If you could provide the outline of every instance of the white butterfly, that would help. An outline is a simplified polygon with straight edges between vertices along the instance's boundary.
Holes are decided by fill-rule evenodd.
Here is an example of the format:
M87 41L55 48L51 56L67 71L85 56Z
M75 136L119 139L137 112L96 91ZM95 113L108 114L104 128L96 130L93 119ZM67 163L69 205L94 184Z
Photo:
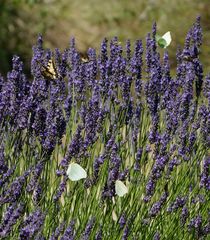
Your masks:
M156 38L157 44L162 48L167 48L170 44L172 40L171 36L170 31L169 31L165 33L162 37L157 35Z
M70 163L69 165L66 174L67 172L68 178L72 181L77 181L79 180L87 177L87 173L79 164L75 163Z
M128 193L128 189L125 184L121 181L120 180L116 180L115 185L115 191L118 196L121 197Z

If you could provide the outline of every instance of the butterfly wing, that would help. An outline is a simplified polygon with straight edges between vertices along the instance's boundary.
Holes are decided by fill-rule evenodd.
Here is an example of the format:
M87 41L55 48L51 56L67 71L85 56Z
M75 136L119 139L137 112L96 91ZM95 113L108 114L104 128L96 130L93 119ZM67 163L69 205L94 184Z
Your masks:
M121 181L120 180L116 180L115 185L115 190L116 194L120 197L124 196L127 192L128 194L128 189L125 184Z
M88 63L89 61L88 57L82 57L81 59L83 63Z
M164 48L168 47L170 44L172 40L171 36L170 31L166 32L162 37L166 42L166 44Z
M87 173L79 164L75 163L70 163L66 173L67 173L68 176L71 181L77 181L79 180L87 177Z
M44 77L48 79L53 80L57 78L58 76L55 65L52 59L51 58L48 62L47 66L42 66L41 72Z

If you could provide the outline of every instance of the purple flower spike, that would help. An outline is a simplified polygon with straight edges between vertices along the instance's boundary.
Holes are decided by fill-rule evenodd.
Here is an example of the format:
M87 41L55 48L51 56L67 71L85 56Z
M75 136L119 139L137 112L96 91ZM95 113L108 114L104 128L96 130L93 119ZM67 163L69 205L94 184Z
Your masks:
M66 229L63 235L60 239L61 240L73 240L75 239L75 235L74 230L75 222L76 221L72 220L69 225Z
M161 238L160 237L160 233L158 232L156 232L153 238L153 240L160 240Z
M59 237L64 230L65 224L65 222L61 223L55 230L55 232L53 232L50 238L50 240L58 240L59 238Z
M102 228L101 226L96 234L95 239L96 240L102 240L103 239L102 234L103 236Z
M21 217L24 212L24 208L23 204L16 205L18 204L14 203L8 207L6 212L5 213L2 223L0 226L0 237L5 238L5 237L9 237L9 235L11 232L13 227L16 223L19 218Z
M93 218L89 220L86 226L84 233L82 235L81 240L89 240L90 238L89 239L91 232L91 231L94 225L95 221L95 219Z
M123 232L122 240L127 240L129 235L130 231L128 224L127 224Z
M60 184L58 188L57 192L53 198L53 199L55 202L58 201L64 191L65 191L67 183L68 177L66 176L64 176L64 178Z
M182 209L180 220L181 221L181 225L184 226L189 215L189 211L187 207L185 205Z
M154 217L158 215L167 199L168 195L167 191L166 193L165 191L164 193L161 197L159 201L153 204L149 212L149 215L152 217Z
M5 203L9 203L16 202L19 198L21 195L22 191L24 187L25 182L29 173L30 172L24 172L26 173L22 176L18 177L13 181L9 187L1 197L0 195L0 205Z
M200 186L206 188L206 190L210 191L210 157L206 157L203 162L203 170L201 174Z
M201 237L203 235L202 222L202 217L199 215L190 220L189 225L188 223L188 227L189 231L195 230L196 235L199 237Z
M175 200L176 201L172 202L167 210L169 212L175 212L178 208L182 208L186 203L187 201L187 197L178 196Z
M127 221L125 214L123 213L120 218L119 221L120 228L124 228L125 225Z
M44 219L45 221L45 215L41 212L40 208L29 215L25 220L22 227L21 226L20 233L20 238L21 240L33 238L36 234L41 232L43 227Z

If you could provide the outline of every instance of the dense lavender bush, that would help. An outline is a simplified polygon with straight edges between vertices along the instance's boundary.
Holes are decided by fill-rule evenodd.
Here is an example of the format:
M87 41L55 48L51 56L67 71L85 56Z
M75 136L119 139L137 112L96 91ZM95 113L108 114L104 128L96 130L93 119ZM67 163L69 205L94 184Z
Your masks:
M156 43L157 25L153 25L152 32L147 35L145 49L141 40L137 40L133 45L129 39L126 43L125 50L116 37L110 41L103 39L99 55L93 48L88 50L85 60L76 49L75 39L71 39L69 48L63 51L44 49L42 37L38 37L37 43L33 48L30 77L24 74L22 61L18 56L14 56L12 69L5 78L0 77L0 235L2 239L121 239L209 239L210 229L209 223L210 203L210 154L208 150L210 137L209 121L210 97L210 74L204 75L203 67L199 57L202 40L202 33L199 17L186 35L184 47L177 50L177 66L175 75L171 74L168 50L160 50ZM87 171L87 179L72 182L67 175L68 165L76 162ZM120 198L116 185L117 181L125 184L129 192ZM45 72L51 59L53 59L54 72Z

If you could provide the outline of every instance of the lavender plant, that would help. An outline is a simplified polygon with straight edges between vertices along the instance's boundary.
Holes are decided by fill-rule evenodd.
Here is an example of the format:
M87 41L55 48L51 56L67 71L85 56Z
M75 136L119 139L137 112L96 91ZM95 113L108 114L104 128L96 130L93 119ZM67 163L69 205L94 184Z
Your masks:
M99 53L90 48L87 53L87 60L83 59L76 47L75 39L71 39L69 47L62 52L57 49L53 52L44 48L42 36L38 37L37 43L33 48L33 56L31 62L31 76L26 76L23 71L23 65L19 57L14 56L12 70L8 73L7 78L0 77L0 234L1 239L156 239L209 239L210 233L209 219L210 207L210 182L209 121L210 97L209 84L210 74L204 75L203 67L199 57L202 40L202 32L199 16L186 36L185 45L177 50L177 66L175 75L171 74L169 54L166 49L159 48L156 41L157 31L156 23L152 28L152 32L147 35L145 50L141 40L137 40L133 45L129 39L126 43L125 50L116 37L110 40L103 39ZM72 170L71 174L82 174L77 171L83 171L83 177L78 181L71 181L67 169L72 162L81 165ZM48 69L49 61L54 64Z

